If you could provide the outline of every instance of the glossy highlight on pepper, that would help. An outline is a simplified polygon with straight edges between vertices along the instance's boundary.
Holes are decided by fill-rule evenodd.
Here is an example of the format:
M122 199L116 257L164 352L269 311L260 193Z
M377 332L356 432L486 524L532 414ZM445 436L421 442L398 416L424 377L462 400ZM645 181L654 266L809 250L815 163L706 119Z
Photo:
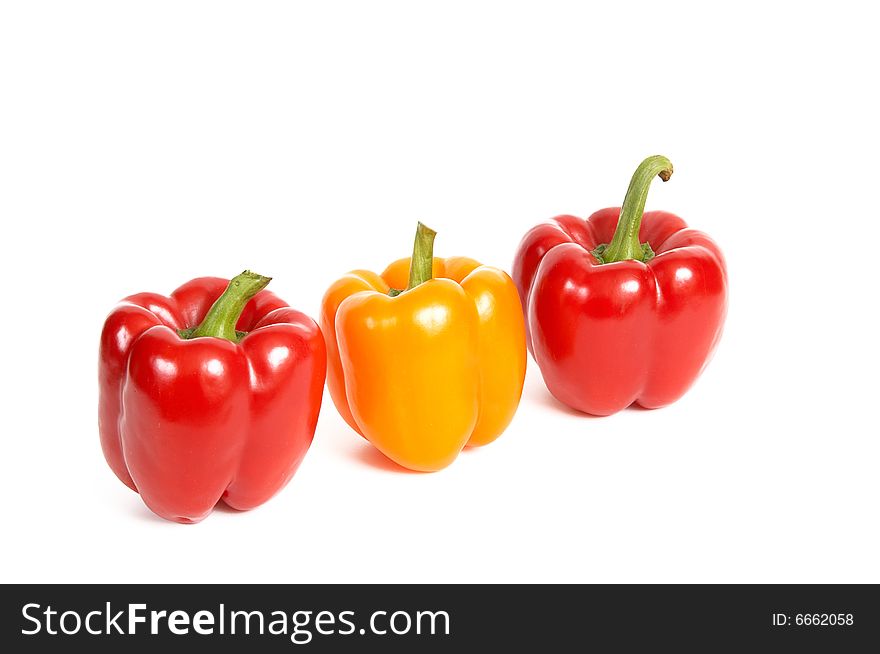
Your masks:
M230 281L206 276L187 282L167 297L153 293L140 293L124 298L106 319L101 338L99 361L99 431L105 459L121 481L139 493L151 511L168 520L193 524L205 518L219 501L239 510L251 509L268 500L292 478L311 444L321 404L327 357L322 335L316 323L264 289L270 279L247 271Z
M434 232L419 222L412 257L395 261L380 275L359 269L346 275L331 286L322 301L321 324L327 339L328 363L328 386L335 405L348 424L392 460L404 467L420 471L436 471L450 464L465 445L482 446L498 438L514 416L521 395L526 365L525 332L519 297L508 274L465 257L433 258Z
M530 229L521 242L514 261L513 276L523 300L529 347L551 393L564 404L588 414L609 415L634 403L647 408L660 408L679 399L692 385L710 359L721 335L727 310L727 270L721 250L709 236L691 228L677 215L660 211L644 212L649 184L658 176L665 182L672 176L672 165L666 157L656 156L644 160L633 176L622 206L600 210L584 220L567 214Z

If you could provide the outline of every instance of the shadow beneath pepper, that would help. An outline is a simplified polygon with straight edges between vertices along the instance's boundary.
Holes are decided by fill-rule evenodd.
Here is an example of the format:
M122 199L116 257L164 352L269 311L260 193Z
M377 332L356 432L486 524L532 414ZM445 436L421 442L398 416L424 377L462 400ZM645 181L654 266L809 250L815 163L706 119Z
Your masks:
M215 505L214 510L215 512L237 514L247 512L235 508L230 506L224 501L222 499Z
M138 495L137 502L132 504L132 509L130 512L133 517L142 521L154 524L174 525L179 524L165 519L152 512L143 502Z
M529 401L537 405L563 412L563 413L583 419L599 419L603 417L582 412L572 408L558 400L546 387L535 385L531 385L528 391L529 397Z
M325 416L323 413L316 432L321 435L322 447L328 447L333 450L340 456L379 470L403 474L418 474L418 472L410 470L399 465L389 459L351 428L338 414Z
M358 461L384 471L393 472L403 474L424 474L420 472L408 469L396 463L387 457L374 447L365 442L358 445L352 452L353 458Z

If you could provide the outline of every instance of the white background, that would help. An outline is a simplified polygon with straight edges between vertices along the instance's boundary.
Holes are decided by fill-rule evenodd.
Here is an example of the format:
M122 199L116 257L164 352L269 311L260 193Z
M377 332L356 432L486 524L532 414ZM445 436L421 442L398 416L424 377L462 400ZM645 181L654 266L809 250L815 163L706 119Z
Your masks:
M0 12L0 205L3 293L0 581L513 582L880 582L877 392L878 115L876 19L859 3L603 3L544 2L7 3ZM632 170L644 156L669 155L677 172L668 184L655 183L647 207L670 209L716 238L727 255L731 279L729 320L716 358L686 398L667 408L594 419L567 411L550 398L532 361L518 416L501 439L436 474L398 473L346 426L327 396L312 449L291 484L271 502L247 514L218 511L196 527L156 519L112 474L100 454L96 415L96 346L103 318L119 297L141 290L168 291L195 275L230 276L247 267L275 277L271 287L294 306L316 316L325 287L352 267L381 268L409 252L417 218L438 229L437 255L465 254L508 270L520 236L533 224L562 212L583 215L621 201Z

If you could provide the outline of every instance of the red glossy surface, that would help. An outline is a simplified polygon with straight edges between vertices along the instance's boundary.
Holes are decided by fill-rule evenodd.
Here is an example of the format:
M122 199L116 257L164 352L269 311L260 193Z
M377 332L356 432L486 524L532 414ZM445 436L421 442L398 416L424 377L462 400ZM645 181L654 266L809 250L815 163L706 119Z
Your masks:
M99 368L99 427L102 447L108 464L123 482L140 493L148 507L162 517L180 522L198 522L208 515L219 500L238 510L250 509L268 500L290 480L311 445L321 404L326 364L325 345L319 328L311 318L291 308L269 291L261 291L246 305L236 328L249 333L237 344L220 338L181 339L176 330L196 326L229 282L219 278L200 278L183 285L168 297L150 293L132 295L122 301L107 317L101 337Z
M715 243L704 233L688 228L682 219L667 212L645 212L641 225L640 241L650 243L656 255L646 263L630 260L600 265L590 251L612 239L620 208L606 208L595 213L586 220L564 215L533 228L520 243L512 273L522 298L527 326L527 343L551 393L566 405L593 415L608 415L635 403L648 408L657 408L678 400L692 385L708 361L720 337L727 308L727 274L723 255Z

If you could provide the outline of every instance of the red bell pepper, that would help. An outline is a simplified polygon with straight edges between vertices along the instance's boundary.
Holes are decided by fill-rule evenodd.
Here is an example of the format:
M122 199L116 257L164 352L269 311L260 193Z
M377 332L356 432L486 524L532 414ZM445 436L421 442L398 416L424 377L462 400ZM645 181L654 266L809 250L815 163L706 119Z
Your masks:
M717 245L705 234L690 228L676 215L659 211L643 213L648 190L654 176L667 181L672 174L672 164L663 156L647 158L635 171L621 208L602 209L584 220L566 214L530 230L521 242L514 262L513 275L523 302L527 328L527 343L551 393L565 405L593 415L608 415L635 403L647 408L662 407L680 398L691 386L709 360L719 340L727 308L727 273L724 259Z
M204 519L221 499L232 508L246 510L265 502L290 481L313 439L322 397L326 365L325 343L316 323L264 289L270 279L247 271L229 281L218 278L199 278L182 285L168 297L148 292L126 297L107 317L101 338L99 368L99 430L104 457L119 479L138 492L150 510L167 519L190 524Z

